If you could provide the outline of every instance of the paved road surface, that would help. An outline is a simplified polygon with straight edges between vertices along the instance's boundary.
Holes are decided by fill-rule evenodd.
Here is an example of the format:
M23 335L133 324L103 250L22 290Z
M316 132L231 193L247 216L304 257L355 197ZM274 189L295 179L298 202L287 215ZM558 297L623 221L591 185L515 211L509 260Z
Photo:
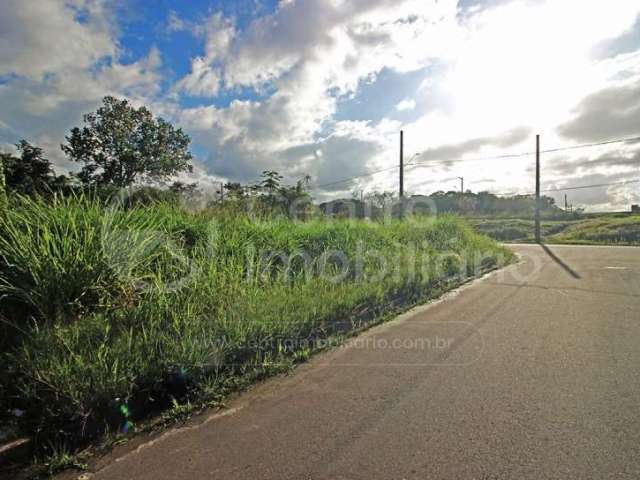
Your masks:
M226 413L211 416L194 425L169 432L133 451L117 451L99 463L96 479L362 479L640 479L640 249L623 248L515 246L515 250L525 257L524 263L493 274L432 305L365 333L349 346L318 357L288 377L268 382L234 401Z

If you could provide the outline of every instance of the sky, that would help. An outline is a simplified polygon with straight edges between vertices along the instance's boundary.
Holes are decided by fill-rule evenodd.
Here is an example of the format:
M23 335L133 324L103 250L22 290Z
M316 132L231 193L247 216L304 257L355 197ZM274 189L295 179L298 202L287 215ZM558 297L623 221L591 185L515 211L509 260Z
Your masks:
M61 173L80 168L67 160L59 147L71 128L81 124L83 114L95 110L105 94L129 99L134 105L147 105L154 113L183 128L191 137L196 170L185 179L211 189L221 181L255 182L263 170L278 170L291 183L309 174L315 199L319 200L398 188L399 131L405 131L405 163L422 163L405 168L405 189L412 195L459 189L459 177L465 178L465 189L503 194L534 192L535 156L508 156L532 151L539 133L543 150L640 137L640 3L632 0L585 1L581 0L192 0L1 0L0 5L0 149L10 151L20 138L42 147ZM542 154L542 187L563 206L565 193L573 205L594 211L627 210L640 196L640 166L640 142L632 141ZM612 183L616 185L560 191L566 188Z

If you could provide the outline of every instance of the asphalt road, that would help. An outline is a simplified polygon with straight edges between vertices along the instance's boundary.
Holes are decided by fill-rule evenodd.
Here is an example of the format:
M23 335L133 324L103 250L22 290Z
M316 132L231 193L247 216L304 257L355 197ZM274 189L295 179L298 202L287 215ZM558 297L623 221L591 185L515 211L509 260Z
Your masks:
M345 347L317 357L290 376L269 381L234 400L224 412L201 418L184 428L172 430L135 448L119 449L95 465L97 479L374 479L640 479L640 249L598 247L514 246L524 262L488 276L434 303L365 333Z

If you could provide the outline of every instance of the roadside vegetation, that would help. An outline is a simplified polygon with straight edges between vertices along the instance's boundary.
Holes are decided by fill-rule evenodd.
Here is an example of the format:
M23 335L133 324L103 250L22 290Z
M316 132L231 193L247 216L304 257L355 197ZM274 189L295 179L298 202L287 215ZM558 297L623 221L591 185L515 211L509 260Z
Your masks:
M562 231L552 236L547 240L551 243L594 244L611 245L640 245L640 214L630 215L623 214L621 215L604 215L593 218L587 218L582 221L574 223Z
M386 314L433 297L475 275L509 261L511 255L489 239L476 234L461 220L453 217L373 223L356 220L311 220L299 223L286 218L252 219L209 211L193 214L168 203L122 209L88 196L43 200L15 196L8 211L0 219L0 279L2 327L3 412L21 412L18 419L21 431L33 437L43 450L64 444L70 451L105 433L128 431L144 418L180 403L218 400L242 379L260 377L303 359L330 340L378 321Z
M480 233L502 242L516 242L531 243L535 241L534 234L534 222L532 214L529 218L470 218L468 221L476 231ZM567 229L572 225L580 222L580 220L543 220L541 223L541 231L542 237L546 239Z
M253 381L284 370L348 336L413 305L428 300L488 270L510 263L514 255L489 238L476 233L458 216L421 214L398 219L395 211L368 220L327 213L313 204L307 189L308 177L288 186L277 172L266 170L254 185L226 184L216 199L204 202L197 186L175 180L175 176L190 170L189 138L143 108L135 110L125 102L107 97L102 108L85 118L85 127L72 130L63 151L84 166L77 175L57 177L41 149L21 141L17 156L5 154L0 157L2 183L0 221L0 357L0 422L32 440L33 453L52 470L79 462L73 454L87 445L138 430L150 418L169 419L208 405L219 405L227 394Z
M548 243L567 244L618 245L640 245L640 215L622 214L580 214L579 218L562 220L542 220L541 225L541 231L544 241ZM470 218L469 222L477 232L502 242L516 242L530 243L534 242L534 223L533 219L511 218Z
M278 172L267 170L251 185L229 182L207 196L197 184L186 181L192 169L189 137L143 107L135 109L125 101L107 97L97 111L85 116L83 128L74 128L62 148L69 159L82 165L75 175L57 175L42 149L23 141L17 145L17 154L0 154L0 360L4 367L0 373L0 441L20 435L30 437L33 454L51 470L78 463L75 452L98 441L113 440L143 427L152 418L168 421L209 405L220 405L226 395L261 378L281 372L347 337L411 306L426 301L486 271L510 263L514 255L495 241L532 241L533 221L506 217L531 218L535 201L529 196L499 198L488 193L437 192L428 196L411 196L402 203L385 191L314 205L307 176L289 186ZM548 242L639 244L639 216L586 217L582 212L566 214L547 197L543 198L543 235Z

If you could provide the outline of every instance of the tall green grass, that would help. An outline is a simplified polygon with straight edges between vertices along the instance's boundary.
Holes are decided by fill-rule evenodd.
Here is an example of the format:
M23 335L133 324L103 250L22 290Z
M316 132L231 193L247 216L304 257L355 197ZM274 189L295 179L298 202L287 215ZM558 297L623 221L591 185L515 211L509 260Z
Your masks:
M590 244L627 245L640 245L640 216L636 215L617 216L612 215L587 219L572 226L549 239L551 241L559 243Z
M468 220L477 232L488 236L502 242L535 242L534 227L534 219L495 218L477 218ZM566 229L579 222L579 220L545 220L541 222L541 231L543 238L558 234Z
M546 220L541 223L541 231L544 241L551 243L616 245L640 245L640 216L624 214L603 214L598 216L572 220ZM499 241L510 242L534 242L534 220L528 219L475 218L468 220L477 232L486 235Z
M72 447L106 432L130 428L131 423L169 407L174 399L195 400L223 394L240 378L267 374L271 369L306 357L324 340L361 328L399 309L434 296L483 270L510 261L511 254L486 237L477 235L460 219L450 217L377 223L344 220L297 223L288 219L253 220L245 216L232 217L204 212L195 215L167 205L125 209L86 197L72 197L46 202L24 198L13 199L9 210L0 216L0 312L4 337L1 360L7 367L0 376L3 412L16 409L26 412L20 418L21 428L41 445L66 443Z

